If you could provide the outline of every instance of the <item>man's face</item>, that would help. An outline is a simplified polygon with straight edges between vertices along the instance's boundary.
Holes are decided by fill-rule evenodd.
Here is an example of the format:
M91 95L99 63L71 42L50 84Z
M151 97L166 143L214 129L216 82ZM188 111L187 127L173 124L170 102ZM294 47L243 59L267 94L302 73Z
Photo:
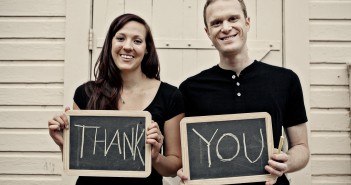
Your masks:
M247 32L249 31L250 25L250 18L245 18L240 3L236 0L219 0L214 2L207 7L206 14L206 20L208 27L205 29L209 38L220 53L224 55L231 54L239 54L246 49Z

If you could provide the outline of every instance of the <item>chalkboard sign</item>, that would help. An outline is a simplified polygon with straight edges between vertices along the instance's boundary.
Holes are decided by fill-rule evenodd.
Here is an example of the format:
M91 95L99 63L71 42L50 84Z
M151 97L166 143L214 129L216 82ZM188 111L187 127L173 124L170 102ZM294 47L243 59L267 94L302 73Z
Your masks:
M149 112L143 111L123 111L101 110L74 110L65 112L69 119L69 128L64 131L64 148L63 152L64 168L65 172L69 175L88 176L134 177L146 177L150 175L151 171L151 150L150 145L145 143L147 127L151 122L151 116Z
M208 116L192 117L187 117L181 120L181 138L184 174L190 178L184 184L231 184L266 181L273 178L264 168L268 161L273 151L273 140L270 114L261 112L259 113L252 113Z

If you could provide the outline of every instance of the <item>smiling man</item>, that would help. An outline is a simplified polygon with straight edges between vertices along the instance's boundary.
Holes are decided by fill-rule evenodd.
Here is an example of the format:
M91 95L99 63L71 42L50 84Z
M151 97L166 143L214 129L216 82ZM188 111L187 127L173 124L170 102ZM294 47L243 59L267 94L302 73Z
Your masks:
M309 159L309 150L306 125L307 119L303 98L301 85L298 76L291 70L267 64L250 58L248 54L247 39L247 35L250 28L250 19L247 15L245 4L243 0L207 0L203 13L205 25L205 31L215 47L218 51L220 59L219 64L196 75L187 79L179 86L184 98L186 107L186 116L198 116L243 113L256 112L268 112L272 118L272 125L274 145L278 149L279 139L282 133L282 126L285 129L289 143L289 147L288 151L273 155L265 168L267 172L277 177L271 181L258 183L249 183L250 185L263 184L270 185L274 184L285 185L290 185L284 173L297 171L305 167ZM187 179L180 169L177 175L183 180ZM232 168L239 168L236 165Z

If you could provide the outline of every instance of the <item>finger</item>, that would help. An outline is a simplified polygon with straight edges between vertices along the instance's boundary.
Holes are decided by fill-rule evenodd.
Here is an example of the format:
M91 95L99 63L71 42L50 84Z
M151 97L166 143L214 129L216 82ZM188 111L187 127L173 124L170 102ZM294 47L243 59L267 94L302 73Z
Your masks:
M63 122L63 124L64 128L68 128L68 124L69 124L67 115L64 113L63 112L60 116L60 117Z
M59 115L55 116L54 116L52 120L56 121L60 126L61 124L61 128L65 128L63 127L64 125L65 124L63 119L62 118L62 114Z
M268 181L266 181L265 185L274 185L276 183L277 179L277 177L273 177L273 179L271 179Z
M147 131L147 135L150 134L156 134L154 133L158 134L161 133L159 129L155 128L152 128Z
M177 175L182 181L187 180L188 180L187 176L184 175L183 170L182 168L177 171Z
M265 170L271 174L271 175L280 177L280 176L284 175L282 174L284 173L275 169L269 165L266 165L265 168Z
M286 164L279 161L269 160L268 162L269 166L270 166L276 170L282 172L282 173L286 171L287 170L287 166Z
M272 159L275 161L279 161L283 163L288 161L288 155L284 153L279 153L281 154L274 154L271 156L271 160Z
M159 146L163 145L156 140L154 139L147 139L146 142L148 144L152 144L150 145L156 146L160 148Z
M49 120L48 122L48 126L50 130L50 126L57 126L59 131L61 128L61 127L60 123L54 120Z
M49 131L60 131L61 130L59 125L49 125L48 129L49 127Z
M158 122L154 122L150 124L148 128L148 130L150 130L156 128L158 131L159 129L159 127L157 123Z
M70 108L71 107L67 106L66 105L64 113L65 112L66 112L70 110Z

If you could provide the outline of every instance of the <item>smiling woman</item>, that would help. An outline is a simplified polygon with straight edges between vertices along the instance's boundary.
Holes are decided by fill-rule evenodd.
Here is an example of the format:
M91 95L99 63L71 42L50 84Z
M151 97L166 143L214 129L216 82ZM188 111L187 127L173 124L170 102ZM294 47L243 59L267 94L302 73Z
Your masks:
M141 69L140 65L143 58L146 53L147 53L145 40L146 36L146 31L145 27L141 24L132 20L131 22L127 23L124 27L117 32L112 40L112 57L115 62L116 66L121 70L122 74L126 71L135 70L139 70L141 73Z
M175 87L160 81L159 73L160 71L159 62L150 28L142 18L133 14L123 14L115 19L111 24L108 31L100 54L94 69L95 81L90 81L79 86L75 91L73 109L106 110L143 110L151 113L153 122L146 131L146 143L151 145L152 171L150 176L146 178L128 178L106 177L79 177L76 184L81 185L103 184L107 185L112 184L149 184L162 185L162 176L175 175L177 170L181 167L181 155L179 123L184 116L184 106L182 97L180 91ZM68 125L67 117L64 113L49 120L49 132L55 143L59 145L62 151L63 139L61 133L64 128ZM163 146L163 154L160 153Z

